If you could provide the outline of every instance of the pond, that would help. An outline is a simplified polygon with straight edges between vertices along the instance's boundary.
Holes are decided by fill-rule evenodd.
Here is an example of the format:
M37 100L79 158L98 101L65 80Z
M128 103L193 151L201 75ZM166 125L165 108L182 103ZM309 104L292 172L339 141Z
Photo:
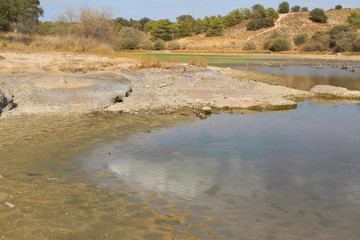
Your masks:
M360 71L359 64L355 63L350 64L354 67L355 72L352 72L352 67L348 69L341 69L340 64L331 66L323 64L320 68L317 66L285 66L281 68L279 66L275 67L258 67L250 68L253 70L273 74L281 78L280 85L293 88L304 90L308 90L317 85L329 85L341 87L344 87L350 90L360 90Z
M77 158L89 174L95 176L99 172L106 170L111 176L107 179L97 178L105 186L124 184L141 192L152 190L165 197L177 202L179 208L189 210L194 216L187 218L191 225L202 224L225 239L357 239L360 234L360 157L360 126L357 122L360 118L360 105L355 103L347 104L315 104L309 100L299 103L298 109L288 112L271 112L245 115L237 114L226 114L214 115L204 121L199 120L171 128L161 129L153 133L134 134L129 138L119 138L109 142L97 143L88 153ZM211 235L193 230L195 234L206 239L211 239ZM164 214L172 214L171 209Z

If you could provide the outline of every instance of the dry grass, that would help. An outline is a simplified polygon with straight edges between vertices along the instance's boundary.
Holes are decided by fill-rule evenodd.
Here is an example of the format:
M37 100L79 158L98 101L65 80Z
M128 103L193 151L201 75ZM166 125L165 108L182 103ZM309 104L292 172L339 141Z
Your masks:
M205 59L201 58L200 58L194 57L196 58L190 58L188 62L188 66L189 65L200 67L207 67L208 64L207 63Z
M160 59L156 57L149 57L139 56L141 57L137 57L137 59L140 63L135 66L136 69L141 69L156 68L160 68L165 69L170 68L166 65L164 65Z
M43 51L51 51L74 52L86 53L103 54L109 54L114 53L111 45L95 39L91 38L83 38L71 36L49 36L31 35L27 35L16 33L8 33L0 35L0 49L3 50L28 51L34 50Z

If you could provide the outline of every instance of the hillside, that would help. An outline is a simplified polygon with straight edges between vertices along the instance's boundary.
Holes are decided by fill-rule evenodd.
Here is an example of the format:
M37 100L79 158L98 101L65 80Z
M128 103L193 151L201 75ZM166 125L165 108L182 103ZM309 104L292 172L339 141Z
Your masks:
M329 18L327 23L314 23L309 18L311 13L307 12L300 12L284 14L280 14L279 18L275 20L275 26L270 28L262 29L255 31L250 31L246 30L246 26L250 20L246 20L239 24L225 29L223 32L224 35L219 37L206 37L203 35L178 40L183 44L187 46L187 49L239 49L245 41L250 40L255 41L260 47L268 37L275 31L279 31L284 35L292 39L296 34L307 33L310 37L317 31L323 30L325 31L330 29L335 26L346 24L347 18L350 13L355 10L360 12L360 9L345 9L343 10L332 10L326 11L326 14Z

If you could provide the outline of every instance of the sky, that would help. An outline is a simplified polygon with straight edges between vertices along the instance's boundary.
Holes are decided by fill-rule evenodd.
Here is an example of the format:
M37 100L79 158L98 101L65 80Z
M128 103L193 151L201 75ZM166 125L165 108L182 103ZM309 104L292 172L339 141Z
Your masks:
M100 0L41 0L40 1L41 6L44 10L44 16L39 20L44 21L50 21L54 20L69 7L76 9L78 9L85 6L95 8L110 7L114 18L119 17L138 20L143 17L147 17L153 20L168 19L175 21L177 16L189 14L194 16L196 18L203 18L206 16L219 15L225 15L229 12L237 8L250 8L255 4L262 4L266 8L272 7L277 9L279 4L282 0L266 0L249 1L229 0ZM317 7L326 10L333 8L340 3L345 8L360 8L360 0L346 0L342 1L336 0L307 0L303 1L297 0L289 1L290 6L299 5L302 7L308 7L310 10Z

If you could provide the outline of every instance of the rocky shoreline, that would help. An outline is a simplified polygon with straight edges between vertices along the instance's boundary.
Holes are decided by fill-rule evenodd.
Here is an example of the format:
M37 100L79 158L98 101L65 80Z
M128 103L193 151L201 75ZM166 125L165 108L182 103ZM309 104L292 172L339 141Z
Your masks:
M204 68L179 64L170 64L166 68L136 69L135 63L122 63L118 66L89 73L50 71L46 72L12 73L6 72L2 74L0 89L5 94L0 94L3 100L0 104L0 108L3 112L1 117L7 117L34 114L80 114L98 111L107 111L134 114L141 112L153 112L165 114L177 112L184 115L194 114L200 116L205 113L238 110L279 110L296 108L297 101L307 98L356 99L360 99L360 91L350 91L343 88L327 86L316 86L308 92L251 80L248 70L245 75L243 70L225 69L212 67ZM13 94L16 98L10 99ZM253 79L256 79L256 72Z

